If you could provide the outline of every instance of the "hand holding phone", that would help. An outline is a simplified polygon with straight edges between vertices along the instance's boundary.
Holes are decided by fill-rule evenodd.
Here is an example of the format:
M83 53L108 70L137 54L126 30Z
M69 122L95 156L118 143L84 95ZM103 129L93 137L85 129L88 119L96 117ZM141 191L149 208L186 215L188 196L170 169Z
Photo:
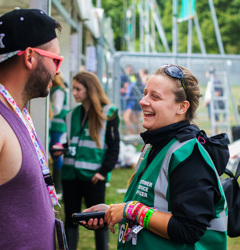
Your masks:
M80 223L81 221L85 221L87 224L88 220L97 218L98 219L103 218L104 220L105 212L106 211L96 211L94 212L90 212L74 213L72 214L72 218L74 223Z

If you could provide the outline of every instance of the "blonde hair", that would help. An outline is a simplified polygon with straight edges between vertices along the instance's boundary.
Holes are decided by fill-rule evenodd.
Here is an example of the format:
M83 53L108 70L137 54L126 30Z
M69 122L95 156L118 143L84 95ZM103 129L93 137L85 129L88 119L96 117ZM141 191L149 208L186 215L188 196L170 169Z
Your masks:
M92 140L96 142L98 148L100 148L100 138L99 134L100 132L100 128L104 126L102 121L103 119L107 120L107 117L103 115L102 110L102 106L105 105L110 104L110 102L103 89L100 82L95 74L92 73L87 71L81 71L74 76L73 79L74 80L81 84L87 89L87 93L90 104L89 111L88 109L89 130L89 134Z

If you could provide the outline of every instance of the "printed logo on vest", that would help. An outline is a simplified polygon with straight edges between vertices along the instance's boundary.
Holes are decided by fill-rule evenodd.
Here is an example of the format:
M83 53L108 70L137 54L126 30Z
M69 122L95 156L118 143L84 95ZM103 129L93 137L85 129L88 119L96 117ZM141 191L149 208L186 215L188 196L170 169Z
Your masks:
M137 194L143 197L146 197L147 199L148 196L149 187L150 189L153 185L153 183L148 181L142 180L141 180L136 193Z

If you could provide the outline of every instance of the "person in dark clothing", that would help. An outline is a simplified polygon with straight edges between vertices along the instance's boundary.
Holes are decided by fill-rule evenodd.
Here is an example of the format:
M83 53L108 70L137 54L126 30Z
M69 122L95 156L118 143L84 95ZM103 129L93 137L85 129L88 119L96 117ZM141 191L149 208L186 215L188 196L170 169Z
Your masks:
M143 127L147 130L140 134L145 143L134 174L131 179L123 203L110 205L100 204L85 210L85 212L106 210L104 220L92 219L85 223L89 229L103 227L107 223L111 231L115 233L114 225L119 223L118 249L146 249L150 248L169 249L227 249L227 207L224 192L214 163L205 149L196 138L199 128L191 123L195 117L201 95L196 77L187 69L181 66L171 65L164 65L153 73L149 79L144 90L144 94L140 103L144 115Z

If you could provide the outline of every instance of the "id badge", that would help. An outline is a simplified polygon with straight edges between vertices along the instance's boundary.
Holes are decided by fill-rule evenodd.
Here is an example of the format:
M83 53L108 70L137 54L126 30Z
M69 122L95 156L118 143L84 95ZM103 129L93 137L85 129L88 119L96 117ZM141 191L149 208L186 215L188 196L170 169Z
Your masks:
M64 227L64 225L62 221L56 218L55 219L55 224L57 236L59 248L59 250L69 250L66 238Z

